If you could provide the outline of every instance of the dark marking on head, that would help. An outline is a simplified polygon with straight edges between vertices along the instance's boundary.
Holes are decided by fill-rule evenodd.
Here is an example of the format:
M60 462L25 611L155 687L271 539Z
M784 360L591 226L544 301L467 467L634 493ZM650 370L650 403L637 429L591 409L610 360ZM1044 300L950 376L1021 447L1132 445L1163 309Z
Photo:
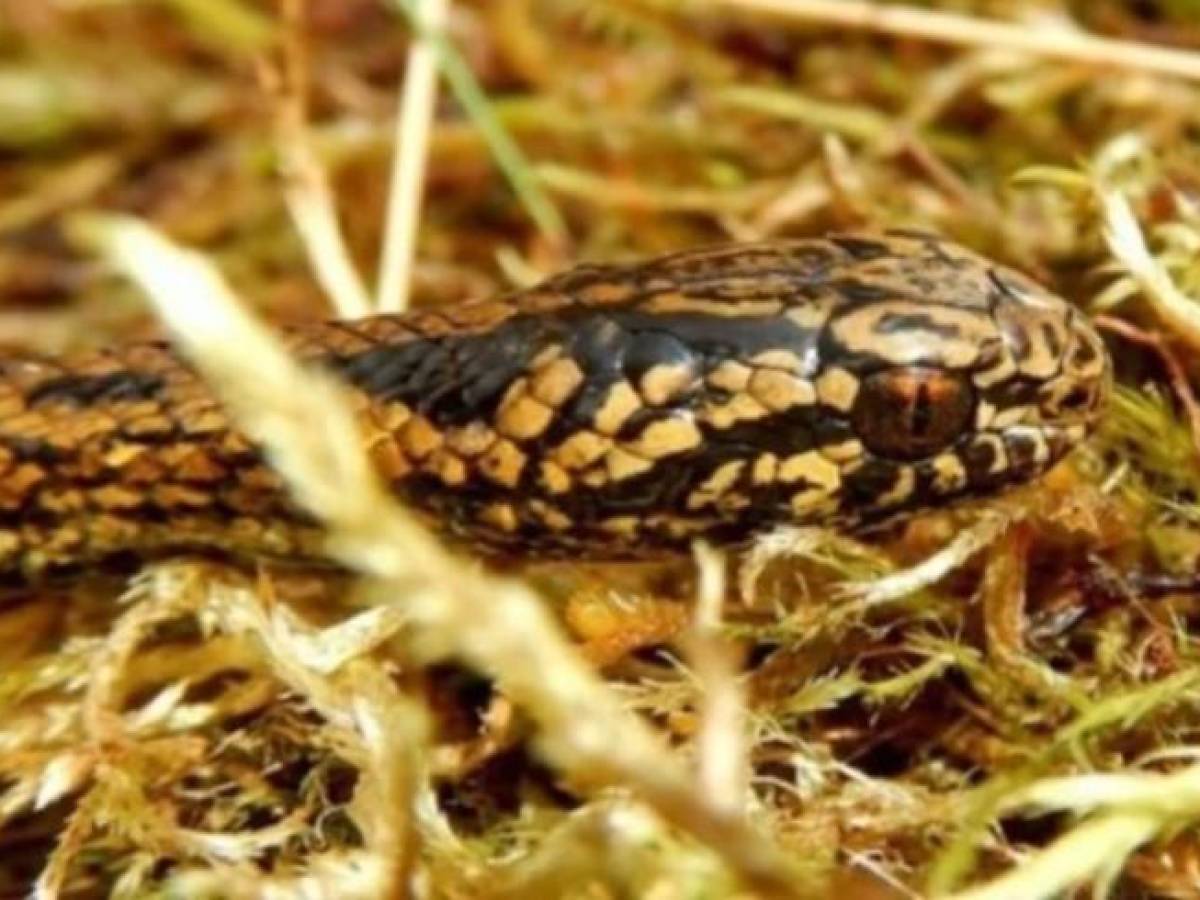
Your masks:
M987 371L1000 364L1004 353L1004 343L999 339L994 337L984 343L980 348L979 355L974 367L977 371Z
M809 425L812 430L814 446L822 446L836 444L840 444L857 437L855 430L847 419L839 415L831 415L826 410L818 414L812 415L809 421Z
M969 441L960 451L960 456L968 473L970 481L975 484L985 484L997 477L992 471L998 461L997 449L995 444L988 440Z
M952 324L940 322L934 316L918 314L887 314L880 318L878 325L879 332L888 334L892 334L909 331L917 331L931 333L943 338L952 339L959 336L960 329Z
M938 235L928 234L923 239L923 244L930 254L934 258L940 263L950 268L960 269L967 265L967 261L956 258L948 253L942 239Z
M1042 323L1041 330L1042 335L1048 349L1051 354L1056 357L1060 357L1063 352L1063 345L1057 330L1049 323Z
M1020 431L1010 430L1004 432L1003 437L1008 454L1010 466L1014 474L1023 474L1039 468L1036 461L1037 444L1036 439L1033 435Z
M853 304L872 302L896 296L896 292L865 281L849 278L844 278L832 283L831 287Z
M822 418L814 409L804 409L770 416L757 421L739 422L726 429L712 431L705 437L722 460L738 458L751 459L763 452L772 452L783 457L817 446L814 431L815 421Z
M939 240L939 235L934 232L917 228L909 227L888 228L885 233L886 235L910 239L920 241Z
M1008 346L1015 360L1019 363L1028 359L1031 348L1031 342L1024 326L1019 323L1009 324L1007 317L998 320L999 326L1002 330L1004 339Z
M1058 405L1060 410L1067 412L1082 412L1089 408L1095 400L1096 392L1088 386L1080 384L1072 388L1062 399Z
M1078 368L1085 368L1097 359L1099 348L1090 341L1084 340L1076 340L1073 347L1070 361L1073 367Z
M843 507L848 510L868 509L875 505L879 498L895 487L902 467L887 460L868 457L854 470L842 476Z
M1043 386L1042 382L1038 380L1020 376L1015 376L1007 380L1001 381L983 391L983 397L989 402L1001 410L1012 407L1037 403L1040 391Z
M833 236L830 241L859 261L869 261L891 255L892 250L886 243L870 239L848 236Z

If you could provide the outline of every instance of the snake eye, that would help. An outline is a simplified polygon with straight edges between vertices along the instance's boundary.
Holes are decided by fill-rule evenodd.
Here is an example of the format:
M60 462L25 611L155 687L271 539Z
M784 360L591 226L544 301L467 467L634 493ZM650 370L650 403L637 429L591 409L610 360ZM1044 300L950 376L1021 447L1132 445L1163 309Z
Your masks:
M904 460L915 460L932 455L954 442L972 423L975 403L974 392L969 382L962 376L935 368L917 367L901 367L878 372L864 379L851 412L851 423L857 435L871 452L882 457Z

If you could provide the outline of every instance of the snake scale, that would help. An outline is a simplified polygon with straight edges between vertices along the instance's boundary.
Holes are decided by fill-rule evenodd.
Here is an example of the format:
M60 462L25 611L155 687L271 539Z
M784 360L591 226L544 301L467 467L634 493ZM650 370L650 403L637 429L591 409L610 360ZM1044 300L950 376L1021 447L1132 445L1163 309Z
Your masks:
M585 265L506 297L396 315L295 326L284 332L293 352L333 371L348 383L370 455L400 497L467 545L502 554L597 559L644 558L687 547L694 537L734 545L782 523L856 529L961 498L986 496L1036 477L1085 437L1103 409L1112 373L1106 349L1083 314L1022 276L932 234L893 231L705 248L623 266ZM249 557L320 558L321 534L191 368L163 341L130 344L64 360L9 359L0 368L0 572L24 576L124 555L140 559L177 552L215 551Z

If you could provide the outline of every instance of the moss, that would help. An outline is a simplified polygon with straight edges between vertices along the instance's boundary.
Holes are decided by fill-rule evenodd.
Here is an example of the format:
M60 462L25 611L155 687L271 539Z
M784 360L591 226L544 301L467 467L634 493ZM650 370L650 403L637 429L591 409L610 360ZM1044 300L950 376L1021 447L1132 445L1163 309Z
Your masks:
M974 508L933 513L861 542L832 534L761 552L753 599L709 559L630 570L569 567L529 574L539 593L456 561L378 492L346 434L296 432L255 417L274 404L337 422L336 392L275 356L269 334L231 313L237 353L196 346L191 351L337 538L334 553L361 577L170 560L127 583L102 571L67 586L31 587L0 609L0 889L152 896L253 896L264 890L372 897L412 876L434 896L745 896L745 890L841 897L894 885L1034 897L1090 881L1126 894L1180 891L1197 856L1195 775L1200 468L1192 427L1161 356L1113 332L1120 382L1102 432L1036 488ZM1157 333L1188 373L1188 307L1164 317L1174 290L1190 305L1199 285L1200 86L1139 67L1099 70L1075 63L805 22L768 22L724 5L651 1L460 0L449 29L459 67L433 127L415 290L420 306L506 289L579 259L623 259L716 240L812 235L831 228L905 224L936 228L1035 275L1088 310ZM245 300L270 319L329 314L280 190L280 98L272 53L289 28L259 4L224 0L213 19L202 3L21 5L2 27L10 92L0 174L0 323L5 343L44 353L97 345L154 328L121 279L74 239L82 213L133 213L204 254L198 263L121 219L100 242L127 272L215 262ZM367 0L312 4L299 45L307 70L307 138L330 180L351 263L370 274L379 258L396 93L408 47L400 13ZM984 513L1017 523L934 585L892 603L867 603L849 587L919 563ZM923 5L961 12L1080 14L1114 38L1169 40L1188 3L1166 4L1154 28L1119 4L1041 3ZM724 597L694 622L694 596ZM1135 217L1115 221L1113 197L1127 198Z

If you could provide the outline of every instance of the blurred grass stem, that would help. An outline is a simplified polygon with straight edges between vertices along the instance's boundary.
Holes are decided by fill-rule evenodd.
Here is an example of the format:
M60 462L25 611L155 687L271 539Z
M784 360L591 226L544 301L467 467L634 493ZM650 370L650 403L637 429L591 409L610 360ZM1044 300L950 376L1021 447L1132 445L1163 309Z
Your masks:
M279 152L284 168L286 203L318 280L340 318L357 318L370 313L369 296L352 260L339 224L335 199L325 171L313 147L307 121L307 63L302 26L301 0L282 0L282 11L286 22L277 127Z
M442 73L460 105L479 131L496 164L508 180L515 194L543 236L556 246L566 239L566 226L556 207L541 187L523 152L505 128L492 108L490 101L467 62L443 33L427 28L427 19L420 14L417 0L391 0L405 17L416 35L432 48Z
M1139 70L1200 81L1200 54L1141 43L1109 39L1066 28L1046 28L995 21L919 8L857 0L719 0L714 5L789 19L795 19L964 46L971 46L993 50L1003 49L1085 64Z
M400 312L408 306L432 124L436 110L437 88L437 51L428 34L440 33L446 19L450 0L420 0L419 9L413 13L420 16L421 25L409 49L395 130L392 167L382 255L375 305L377 312Z

